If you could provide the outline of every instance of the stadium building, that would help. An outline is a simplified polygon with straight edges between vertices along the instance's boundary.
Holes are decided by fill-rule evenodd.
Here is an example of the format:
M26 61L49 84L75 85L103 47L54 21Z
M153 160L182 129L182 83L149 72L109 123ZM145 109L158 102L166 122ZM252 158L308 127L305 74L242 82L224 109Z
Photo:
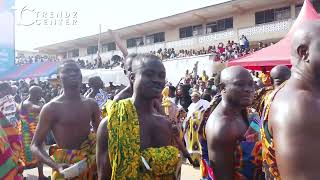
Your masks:
M129 53L137 53L156 52L160 49L170 48L174 48L176 53L183 49L206 49L210 46L217 46L220 42L225 43L229 41L239 42L239 38L244 34L250 42L250 46L255 46L260 42L267 43L276 42L285 36L299 13L303 3L303 0L232 0L227 2L189 11L158 19L114 30L113 31L119 35L123 42L127 47ZM89 36L36 48L41 53L55 55L60 59L79 59L91 61L97 57L99 34ZM100 55L103 61L109 60L115 55L122 55L116 46L108 32L102 32L100 36ZM311 0L318 13L320 9L320 0Z

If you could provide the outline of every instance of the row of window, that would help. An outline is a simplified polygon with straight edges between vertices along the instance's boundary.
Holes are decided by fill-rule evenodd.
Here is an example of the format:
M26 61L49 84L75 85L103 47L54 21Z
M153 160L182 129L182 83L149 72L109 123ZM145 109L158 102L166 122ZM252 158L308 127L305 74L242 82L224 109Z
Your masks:
M200 35L212 33L222 31L233 28L233 17L223 19L208 23L204 29L202 24L193 26L184 27L179 29L179 38L185 38ZM255 24L261 24L284 20L291 18L290 6L275 9L271 9L260 11L255 13ZM126 43L128 48L142 46L145 44L152 44L166 41L165 40L165 32L160 32L158 33L152 34L145 37L145 42L143 37L138 37L127 39ZM105 44L102 44L102 52L104 52L116 50L116 44L113 42ZM87 54L95 54L98 50L98 46L89 46L87 49ZM320 0L311 0L314 7L320 13ZM72 57L79 57L79 49L76 49L69 52L72 53ZM297 17L301 9L302 5L296 5L296 15Z
M274 9L270 9L258 12L255 13L255 23L258 24L268 23L271 22L285 20L290 18L291 17L291 13L290 8L288 5L287 7L285 7ZM320 12L320 0L311 0L311 2L318 13ZM296 14L296 18L298 16L301 10L302 6L302 4L300 5L296 5L295 10Z

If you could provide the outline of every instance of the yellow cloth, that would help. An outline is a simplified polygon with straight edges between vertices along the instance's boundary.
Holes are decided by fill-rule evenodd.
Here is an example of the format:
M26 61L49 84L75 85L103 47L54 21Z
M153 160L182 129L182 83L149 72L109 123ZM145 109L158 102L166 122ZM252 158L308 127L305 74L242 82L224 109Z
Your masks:
M60 163L73 164L78 162L86 158L87 158L87 164L88 169L76 178L74 179L81 180L93 180L97 179L96 157L95 155L96 149L96 135L93 133L89 133L87 141L83 142L79 150L74 150L62 149L60 148L56 145L51 146L49 150L49 153L51 157L55 162ZM58 172L53 170L52 175L52 180L62 180L64 179L62 175Z
M271 84L271 79L269 74L261 73L260 72L259 77L260 79L265 86L270 86Z
M112 168L112 180L139 179L143 179L147 180L154 179L175 179L175 175L179 160L179 150L172 146L157 148L151 148L141 151L140 146L140 129L138 117L136 110L130 99L126 99L118 102L110 101L106 104L107 109L106 109L108 116L108 146L110 163ZM146 161L151 168L149 171L142 162L141 157L144 157Z
M207 75L202 75L201 78L202 81L207 82L209 78Z
M200 165L201 159L201 146L198 133L200 125L200 121L202 118L204 114L204 111L197 110L190 116L187 123L188 123L187 130L186 128L187 137L186 141L187 147L187 149L191 155L191 157L195 163Z

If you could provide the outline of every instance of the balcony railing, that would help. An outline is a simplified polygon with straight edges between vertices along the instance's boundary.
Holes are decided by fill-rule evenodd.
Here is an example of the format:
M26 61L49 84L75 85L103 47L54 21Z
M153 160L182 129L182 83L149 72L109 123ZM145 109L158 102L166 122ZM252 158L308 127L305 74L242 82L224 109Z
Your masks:
M252 36L261 35L268 33L283 32L288 32L294 21L295 20L289 19L288 20L278 21L264 24L258 25L251 27L239 29L238 32L239 36L244 35L248 37Z

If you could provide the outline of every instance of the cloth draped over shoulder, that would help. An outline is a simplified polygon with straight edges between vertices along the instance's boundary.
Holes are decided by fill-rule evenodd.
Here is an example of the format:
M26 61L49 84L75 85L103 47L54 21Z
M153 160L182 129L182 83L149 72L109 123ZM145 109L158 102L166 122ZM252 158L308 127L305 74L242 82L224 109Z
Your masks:
M30 147L31 142L35 133L36 128L39 120L39 114L33 113L29 113L25 110L22 110L20 107L19 114L19 118L18 127L20 138L21 136L22 148L21 159L24 163L26 167L33 167L37 165L38 163L37 159L33 156Z
M272 136L269 131L268 126L268 120L271 104L278 91L283 88L286 83L283 83L283 84L271 93L270 94L267 98L263 112L261 117L263 120L260 131L261 133L261 137L263 149L262 153L263 163L263 170L267 179L270 180L280 180L280 176L276 160L274 142L273 144Z
M87 170L86 170L80 175L76 178L74 179L81 180L93 180L97 179L96 155L96 137L95 133L91 132L88 136L88 138L83 142L78 150L64 149L60 148L56 145L51 146L49 150L49 154L54 161L58 163L74 164L86 158L87 160ZM58 172L57 171L53 171L52 173L52 177L50 177L54 180L60 180L64 179L62 175Z
M173 146L169 146L157 148L148 148L144 150L141 150L140 133L140 129L138 115L134 106L130 99L125 99L117 102L113 101L106 102L106 112L108 116L108 122L107 126L108 130L108 153L112 170L112 180L125 180L130 179L134 180L139 179L147 180L152 179L171 180L175 180L175 175L179 161L179 150ZM146 161L144 163L142 159Z
M245 179L260 180L264 179L264 175L262 171L262 146L260 138L260 118L257 112L249 112L248 117L249 127L246 132L243 140L238 140L234 155L235 164L234 168L235 170L234 179L239 180Z
M22 173L23 171L23 163L19 160L19 156L15 150L11 147L12 141L11 144L6 133L2 127L3 125L8 123L9 125L8 119L7 121L5 117L0 111L0 120L1 124L0 129L0 179L21 180L23 179Z
M217 94L210 103L209 109L208 107L203 116L201 122L199 129L199 140L201 147L201 158L200 171L202 180L213 180L214 178L213 172L210 166L209 165L209 159L207 142L205 129L207 121L208 121L209 117L214 110L221 101L221 99L222 99L220 94Z

